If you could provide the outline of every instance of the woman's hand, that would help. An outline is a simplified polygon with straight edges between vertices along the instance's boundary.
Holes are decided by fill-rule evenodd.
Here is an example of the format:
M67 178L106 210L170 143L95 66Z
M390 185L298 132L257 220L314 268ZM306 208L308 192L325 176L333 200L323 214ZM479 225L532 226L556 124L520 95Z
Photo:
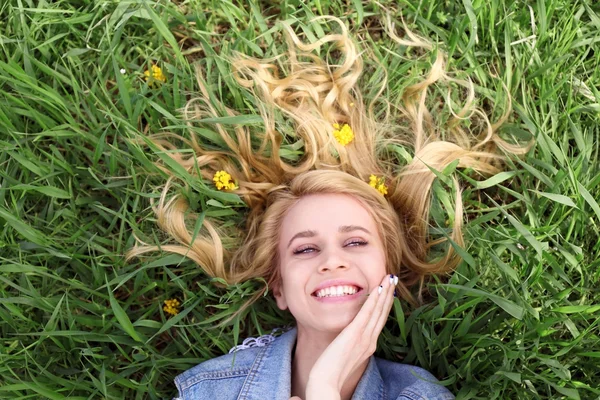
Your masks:
M378 337L386 322L393 302L393 295L394 287L399 278L386 275L381 283L382 291L378 292L379 286L374 289L354 319L336 338L326 349L319 358L311 370L306 390L306 400L323 399L328 399L331 397L324 397L324 392L336 393L338 399L343 386L348 377L375 352Z

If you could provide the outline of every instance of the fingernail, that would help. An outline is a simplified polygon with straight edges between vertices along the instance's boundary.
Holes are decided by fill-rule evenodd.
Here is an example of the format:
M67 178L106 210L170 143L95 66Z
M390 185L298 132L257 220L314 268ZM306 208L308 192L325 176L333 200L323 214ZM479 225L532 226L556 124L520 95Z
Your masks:
M390 275L390 284L393 284L394 280L394 277L391 273Z
M394 292L393 296L396 297L397 297L397 292L395 289Z
M397 285L399 280L400 279L396 276L394 276L394 285Z
M380 285L378 288L378 293L381 294L381 293L383 289L384 288Z

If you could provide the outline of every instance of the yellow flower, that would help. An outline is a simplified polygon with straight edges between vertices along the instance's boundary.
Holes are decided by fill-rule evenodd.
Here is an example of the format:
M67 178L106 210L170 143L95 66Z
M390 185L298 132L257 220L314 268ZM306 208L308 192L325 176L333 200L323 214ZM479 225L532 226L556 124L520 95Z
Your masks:
M374 175L370 175L370 180L369 185L377 189L381 194L385 196L388 192L388 188L385 184L385 177L378 178Z
M354 134L351 128L348 124L344 124L341 129L339 124L336 123L332 126L336 129L332 132L335 138L340 144L344 146L350 143L354 138Z
M230 174L225 171L221 170L221 171L216 172L213 178L213 182L214 182L218 190L234 190L238 188L235 184Z
M180 306L180 302L176 299L169 299L164 301L165 306L164 304L163 310L167 313L173 315L173 316L178 314L179 312L178 307Z
M147 81L151 84L158 82L163 83L166 81L166 77L163 73L161 68L155 65L150 66L150 70L146 70L144 73L146 81Z

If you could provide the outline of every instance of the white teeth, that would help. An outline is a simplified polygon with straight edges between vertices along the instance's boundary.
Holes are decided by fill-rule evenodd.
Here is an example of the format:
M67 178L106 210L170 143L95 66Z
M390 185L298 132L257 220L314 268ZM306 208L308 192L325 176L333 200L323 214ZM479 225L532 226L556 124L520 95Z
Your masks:
M316 293L316 297L336 297L355 294L359 289L353 286L335 286L322 289Z

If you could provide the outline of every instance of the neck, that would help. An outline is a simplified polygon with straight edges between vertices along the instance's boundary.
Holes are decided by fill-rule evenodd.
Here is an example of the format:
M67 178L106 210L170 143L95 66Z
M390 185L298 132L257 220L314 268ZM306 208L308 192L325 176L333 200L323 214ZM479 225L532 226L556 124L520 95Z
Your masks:
M305 399L305 394L310 372L318 359L325 350L333 341L337 337L338 333L329 333L306 330L299 326L297 327L297 339L292 364L291 395ZM367 358L346 380L341 389L340 396L341 400L350 400L369 362Z

